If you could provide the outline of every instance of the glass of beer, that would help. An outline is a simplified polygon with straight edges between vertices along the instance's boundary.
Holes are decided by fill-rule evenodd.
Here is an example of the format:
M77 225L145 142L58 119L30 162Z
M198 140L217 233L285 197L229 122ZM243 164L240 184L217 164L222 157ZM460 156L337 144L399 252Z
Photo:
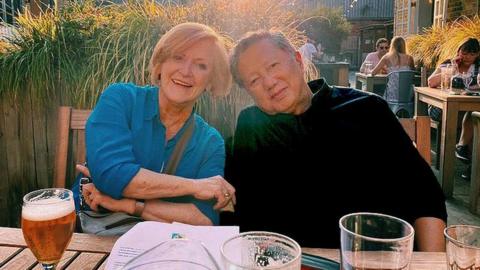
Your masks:
M395 217L387 215L375 213L353 213L342 217L339 222L341 233L341 269L346 270L360 270L364 269L373 270L408 270L411 257L413 252L414 236L414 230L412 226L405 221Z
M22 230L26 243L36 258L42 265L44 269L55 269L56 264L59 262L65 250L71 239L74 230L76 217L72 191L61 188L49 188L31 192L24 196L23 201L21 223Z

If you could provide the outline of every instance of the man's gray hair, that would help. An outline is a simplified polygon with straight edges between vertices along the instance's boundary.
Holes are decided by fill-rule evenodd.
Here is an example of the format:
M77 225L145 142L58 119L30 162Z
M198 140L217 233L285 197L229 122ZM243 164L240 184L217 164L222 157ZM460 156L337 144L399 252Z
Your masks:
M244 88L244 86L239 73L238 67L240 54L244 52L251 46L263 40L268 40L275 46L281 49L295 57L296 50L283 33L278 31L274 31L260 30L261 31L250 32L246 33L238 42L236 46L233 49L230 59L230 67L234 80L240 87Z

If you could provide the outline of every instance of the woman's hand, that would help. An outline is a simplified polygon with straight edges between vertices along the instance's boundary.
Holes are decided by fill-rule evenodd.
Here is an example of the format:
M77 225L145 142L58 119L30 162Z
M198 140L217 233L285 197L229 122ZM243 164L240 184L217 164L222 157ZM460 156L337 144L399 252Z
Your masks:
M457 56L453 58L451 62L453 66L457 68L458 71L458 68L461 64L463 60L463 57L461 55L457 55Z
M93 183L91 183L82 185L82 193L86 202L93 211L98 211L99 206L114 212L124 212L130 214L134 212L135 208L135 200L129 199L124 199L118 200L114 199L109 196L102 193L95 187ZM80 165L76 165L76 170L86 176L90 177L90 173L87 167Z
M235 188L222 177L220 176L216 176L207 178L195 181L193 181L194 185L194 190L192 194L196 199L205 200L213 199L213 198L217 199L217 203L214 205L214 209L218 210L224 207L231 201L236 205Z
M135 211L135 200L125 198L118 200L114 199L109 196L102 193L96 189L93 183L85 184L82 188L82 193L86 202L93 211L98 211L100 206L113 212L123 212L131 214Z

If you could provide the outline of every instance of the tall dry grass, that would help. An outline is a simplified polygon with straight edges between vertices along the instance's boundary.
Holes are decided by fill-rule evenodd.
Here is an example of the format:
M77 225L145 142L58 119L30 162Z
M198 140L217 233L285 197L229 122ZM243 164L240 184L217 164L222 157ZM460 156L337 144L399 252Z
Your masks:
M142 85L149 83L147 67L153 48L159 37L174 25L187 21L203 23L209 25L233 41L250 31L274 28L282 30L295 46L299 47L305 39L304 34L295 28L301 17L296 10L284 6L281 1L271 0L258 1L254 0L233 1L229 0L205 0L186 5L158 4L152 1L129 1L121 5L111 3L107 5L95 6L94 1L66 2L66 7L59 13L48 11L34 19L27 11L18 18L18 35L0 47L0 67L3 73L0 82L0 96L20 97L22 93L33 91L36 95L36 100L47 103L60 100L64 104L82 108L92 108L104 88L112 82L132 82ZM244 91L234 86L229 96L215 100L208 96L202 97L197 106L197 111L226 136L232 134L238 112L251 101Z
M473 18L462 17L442 27L434 27L428 28L424 34L412 36L407 39L407 47L408 51L415 59L418 62L429 68L433 68L444 61L455 56L458 46L465 38L474 37L480 40L480 18L477 16Z

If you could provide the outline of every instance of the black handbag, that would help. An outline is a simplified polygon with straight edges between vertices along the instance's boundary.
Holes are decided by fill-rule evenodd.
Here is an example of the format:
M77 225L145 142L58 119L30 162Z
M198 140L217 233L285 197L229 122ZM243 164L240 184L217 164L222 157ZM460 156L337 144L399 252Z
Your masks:
M80 221L81 230L86 233L105 236L118 235L122 235L138 223L144 221L140 217L134 216L121 212L112 212L102 211L98 212L90 210L80 210L78 213L78 217ZM188 142L192 135L194 130L195 124L194 116L191 116L187 123L185 131L180 138L174 148L171 156L164 170L164 174L174 174Z

